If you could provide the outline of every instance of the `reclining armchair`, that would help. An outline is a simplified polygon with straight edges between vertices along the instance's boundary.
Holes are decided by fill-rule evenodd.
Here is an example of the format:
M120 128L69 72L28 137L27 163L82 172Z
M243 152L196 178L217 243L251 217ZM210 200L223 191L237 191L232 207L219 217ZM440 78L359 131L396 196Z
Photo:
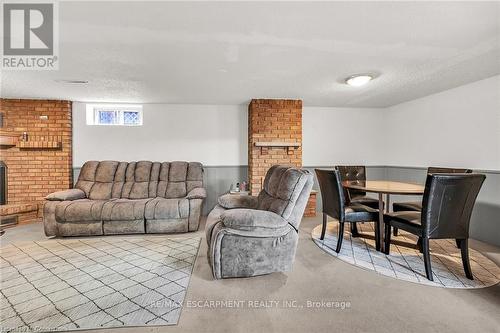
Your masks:
M215 279L254 276L272 273L290 271L293 265L298 239L298 230L313 184L313 176L309 171L300 169L282 166L272 166L267 173L264 182L264 188L257 197L226 194L220 197L216 206L207 217L206 230L206 237L208 245L208 259Z

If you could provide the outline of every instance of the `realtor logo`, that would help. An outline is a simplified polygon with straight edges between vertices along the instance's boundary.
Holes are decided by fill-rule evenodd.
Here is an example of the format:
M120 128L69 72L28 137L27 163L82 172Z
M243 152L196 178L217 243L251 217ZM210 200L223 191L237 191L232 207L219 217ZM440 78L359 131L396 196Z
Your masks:
M57 11L56 3L3 3L3 50L2 69L7 69L24 70L28 69L35 70L50 70L57 69L57 45L58 40L56 15Z

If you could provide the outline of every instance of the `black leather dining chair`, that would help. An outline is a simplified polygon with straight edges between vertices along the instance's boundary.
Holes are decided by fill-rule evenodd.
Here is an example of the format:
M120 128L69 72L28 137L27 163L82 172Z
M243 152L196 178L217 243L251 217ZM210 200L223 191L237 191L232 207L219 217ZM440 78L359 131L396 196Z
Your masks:
M413 201L411 202L397 202L393 203L393 212L402 211L422 211L422 201ZM450 168L438 167L429 167L427 170L427 174L446 173L472 173L471 169Z
M393 203L393 212L404 211L422 211L422 201L412 201L410 202L397 202ZM427 170L427 174L444 173L472 173L471 169L452 168L438 167L429 167ZM398 236L398 229L394 227L394 236Z
M368 197L364 191L352 189L348 189L344 188L344 193L346 200L346 204L361 204L370 207L374 209L378 209L379 202L378 199ZM366 166L342 165L337 165L334 169L339 170L342 181L366 181ZM354 237L358 236L357 224L351 224L351 233Z
M340 171L341 181L366 181L366 166L345 166L339 165L334 168ZM348 194L348 198L346 195L347 202L350 203L362 204L378 210L378 199L368 197L364 191L352 189L344 189Z
M390 254L391 227L396 227L418 236L421 241L426 275L429 280L433 281L430 257L429 239L455 239L461 250L462 261L467 278L473 279L469 261L468 249L469 227L470 219L477 196L486 177L481 174L443 174L436 173L427 175L423 201L422 211L403 211L384 214L385 232L385 253Z
M323 221L321 235L320 239L323 240L325 235L328 216L338 220L339 222L338 239L336 249L336 253L340 252L342 244L345 223L354 224L358 222L375 222L375 237L377 250L380 249L380 240L379 229L378 210L369 207L364 205L352 203L347 204L346 201L339 170L327 170L315 169L321 192L322 202Z

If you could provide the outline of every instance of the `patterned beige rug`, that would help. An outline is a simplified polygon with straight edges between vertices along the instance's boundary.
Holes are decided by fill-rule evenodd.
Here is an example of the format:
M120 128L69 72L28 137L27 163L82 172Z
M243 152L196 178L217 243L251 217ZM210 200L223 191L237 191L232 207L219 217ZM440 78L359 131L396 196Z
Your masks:
M473 249L469 249L470 261L474 280L467 279L464 273L459 249L457 248L454 240L431 240L431 264L433 272L433 283L426 278L423 257L415 247L404 246L403 244L414 245L418 241L415 236L400 230L398 237L392 237L391 252L389 256L375 250L374 223L358 224L358 229L362 236L353 239L346 225L342 247L339 255L335 252L338 236L338 222L328 222L325 240L320 240L321 224L312 230L313 241L323 250L341 260L359 267L375 271L381 274L402 280L429 285L450 288L480 288L495 285L500 281L500 268L492 261Z
M197 237L172 238L161 236L119 237L112 237L75 239L62 239L11 244L1 248L0 253L1 284L0 293L1 332L53 331L110 327L157 325L174 325L178 321L201 239Z

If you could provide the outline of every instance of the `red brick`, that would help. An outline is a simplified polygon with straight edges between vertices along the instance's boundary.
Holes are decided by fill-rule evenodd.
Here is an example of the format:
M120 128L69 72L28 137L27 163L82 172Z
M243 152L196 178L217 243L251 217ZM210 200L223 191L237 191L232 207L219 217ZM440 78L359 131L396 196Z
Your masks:
M29 146L41 148L21 149L16 146L8 149L2 148L1 157L8 167L8 204L35 204L35 207L41 207L44 197L51 192L70 188L72 182L71 105L70 101L40 100L0 99L0 111L4 116L4 125L2 132L18 133L20 137L25 130L28 134ZM62 149L55 150L46 148L51 146L52 141L62 142ZM40 115L47 115L49 120L41 120Z
M264 141L281 141L302 143L302 101L294 100L253 99L249 105L248 122L248 134L249 138L248 145L249 182L252 195L256 195L260 191L263 180L267 171L272 165L277 164L294 165L292 166L302 167L302 148L291 149L272 147L274 148L260 148L255 146L255 142Z

